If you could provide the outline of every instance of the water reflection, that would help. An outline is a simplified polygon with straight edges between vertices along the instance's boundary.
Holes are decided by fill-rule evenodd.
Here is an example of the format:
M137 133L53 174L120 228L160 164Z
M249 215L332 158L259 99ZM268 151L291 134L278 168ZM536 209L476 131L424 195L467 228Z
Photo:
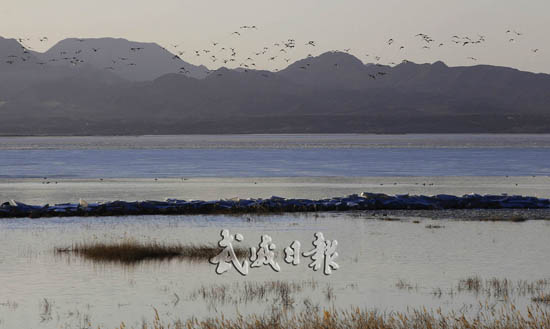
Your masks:
M507 222L479 222L448 220L430 220L421 216L399 217L400 221L386 221L370 214L319 213L310 215L286 214L245 218L233 216L155 216L108 218L54 218L37 220L23 219L4 220L0 222L0 294L0 327L9 328L43 327L47 328L74 327L90 322L105 327L115 327L123 321L129 326L139 326L142 318L151 319L155 307L163 319L185 319L223 313L227 315L272 312L272 306L299 309L355 306L385 310L405 310L409 307L443 308L447 310L461 310L482 301L498 305L511 302L520 307L533 304L532 298L548 291L550 245L546 242L550 232L550 223L545 221ZM221 230L225 228L243 235L242 247L257 246L262 234L269 234L279 249L297 240L309 248L315 232L323 232L327 239L337 239L340 269L327 276L311 270L306 260L296 267L281 262L281 271L277 273L269 267L253 268L244 278L233 269L222 275L215 274L213 265L206 262L190 262L174 259L161 262L144 262L131 267L92 262L73 256L55 254L54 248L86 242L108 242L130 240L171 244L216 244ZM387 214L394 218L400 214Z

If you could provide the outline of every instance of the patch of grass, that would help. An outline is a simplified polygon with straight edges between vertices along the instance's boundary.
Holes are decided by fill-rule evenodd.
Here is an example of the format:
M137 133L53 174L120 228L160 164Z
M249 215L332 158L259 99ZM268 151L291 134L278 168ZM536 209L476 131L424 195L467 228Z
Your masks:
M520 215L506 216L500 216L494 215L494 216L479 218L480 221L504 222L524 222L528 220L528 218Z
M396 284L396 287L400 290L407 290L409 291L414 290L418 291L418 285L414 285L400 278Z
M388 221L392 221L390 222L397 221L401 221L401 219L400 218L390 217L383 217L378 219L381 219L379 220Z
M505 278L504 279L494 278L483 280L477 276L473 276L465 279L460 280L457 288L458 292L471 292L477 294L481 294L498 298L507 298L514 295L519 296L534 295L536 294L541 295L550 285L550 280L546 279L542 279L530 282L528 281L522 280L515 282L509 279Z
M547 294L538 296L532 298L532 301L538 303L550 304L550 294Z
M216 245L199 245L165 244L154 242L139 242L128 240L110 243L103 242L83 243L75 244L68 248L56 248L55 253L70 253L78 255L90 260L98 262L111 262L116 263L131 264L149 260L166 260L175 258L179 258L196 261L206 261L220 253L222 249ZM249 257L249 251L247 248L234 248L237 257Z
M5 302L0 302L0 307L5 307L9 309L15 310L20 305L17 302L8 300Z
M201 320L194 318L186 321L178 320L167 323L161 320L156 309L154 319L150 326L146 324L143 328L160 329L172 328L177 329L314 329L322 328L327 329L405 329L412 328L451 329L512 329L535 328L550 328L550 313L546 310L539 308L529 308L523 313L516 309L513 304L496 312L490 310L480 311L477 315L470 317L463 314L451 313L443 313L440 309L435 311L429 311L425 309L419 309L408 312L381 312L374 310L363 310L356 308L346 311L331 309L320 310L316 312L308 310L297 313L281 311L260 315L238 316L234 318L227 318L222 315ZM123 323L118 329L127 328Z
M471 277L468 277L470 278L460 280L458 286L458 290L459 292L464 291L466 291L478 293L480 292L483 286L483 282L479 276L475 276Z
M237 282L231 285L225 284L204 285L192 292L189 297L190 300L196 300L200 298L206 301L211 305L222 304L244 304L256 302L261 302L273 298L278 301L285 307L289 308L294 305L294 300L293 295L302 291L306 288L313 290L317 289L318 285L317 281L309 280L295 282L283 281L276 281L256 282L248 281L241 283ZM334 292L331 287L327 286L330 291L330 297L334 299Z

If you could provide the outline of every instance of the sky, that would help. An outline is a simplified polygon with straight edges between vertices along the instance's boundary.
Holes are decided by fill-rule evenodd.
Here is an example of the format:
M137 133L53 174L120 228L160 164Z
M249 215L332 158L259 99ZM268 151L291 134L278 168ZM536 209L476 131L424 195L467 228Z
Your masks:
M309 55L317 55L326 51L346 49L364 62L398 63L405 59L419 63L441 60L451 66L485 64L508 66L528 71L550 73L550 1L546 0L400 0L232 0L158 0L154 1L134 0L36 0L16 1L0 0L0 36L11 38L29 38L26 44L36 50L44 51L63 38L120 37L135 41L155 42L175 53L183 51L182 59L193 64L203 64L213 69L223 65L219 60L214 62L206 56L195 57L194 49L219 51L217 47L234 47L242 60L268 46L268 52L256 62L260 68L275 69L289 65L284 59L297 60ZM454 35L477 40L481 34L486 40L480 44L463 46L451 42ZM286 54L273 45L289 39L296 39L296 47ZM420 33L428 34L435 41L429 44L430 49L422 48L428 44L415 35ZM244 25L255 25L258 29L239 29ZM311 40L315 41L316 47L305 45ZM48 36L48 41L40 42L38 38ZM241 32L241 36L233 35L234 30ZM394 39L393 45L388 44L389 39ZM220 43L214 47L213 42Z

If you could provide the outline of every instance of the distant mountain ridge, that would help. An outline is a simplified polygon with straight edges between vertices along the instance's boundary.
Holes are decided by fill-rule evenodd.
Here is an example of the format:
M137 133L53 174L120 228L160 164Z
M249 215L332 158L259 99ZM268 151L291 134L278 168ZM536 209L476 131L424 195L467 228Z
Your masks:
M135 81L145 81L152 80L165 74L179 72L183 67L188 76L196 78L205 78L207 69L203 66L196 66L183 61L179 56L171 53L156 43L149 43L135 42L120 38L77 39L71 38L60 41L44 53L36 56L53 65L70 65L70 58L80 59L98 69L110 69L116 74L128 80Z
M206 75L207 69L186 64L156 44L134 43L120 39L66 39L43 54L27 52L16 41L0 38L0 134L169 134L192 133L331 133L355 132L359 133L502 132L550 132L550 75L525 72L509 68L484 65L465 67L449 67L442 62L423 64L404 62L395 66L365 64L353 56L342 52L329 52L300 60L277 72L221 68ZM6 63L11 53L29 58L16 63ZM206 76L177 73L182 65L190 72L195 69ZM144 68L137 72L131 71L129 62ZM65 55L65 61L53 60ZM107 69L116 64L121 66L116 69ZM70 60L83 60L75 65ZM133 52L144 52L132 57Z

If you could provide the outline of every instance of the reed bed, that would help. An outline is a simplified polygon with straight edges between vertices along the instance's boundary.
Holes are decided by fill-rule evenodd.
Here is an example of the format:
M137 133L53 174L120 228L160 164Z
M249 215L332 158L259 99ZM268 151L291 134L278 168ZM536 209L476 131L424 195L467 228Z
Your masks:
M75 244L68 248L55 248L55 252L59 254L66 253L75 254L96 262L131 264L149 260L166 260L176 258L185 259L195 261L206 261L220 253L222 249L215 245L200 245L166 244L154 242L141 242L127 240L123 241L110 243L104 242L80 243ZM249 257L249 250L245 248L234 248L235 252L238 257Z
M471 318L461 313L444 313L440 310L430 311L423 309L412 310L404 313L400 312L385 312L362 310L358 308L344 311L334 309L317 312L305 311L297 313L291 312L274 312L264 315L238 316L234 318L227 318L222 315L201 320L195 318L185 321L178 321L166 323L161 320L155 309L155 318L151 324L143 324L141 329L283 329L391 329L421 329L425 328L436 329L517 329L532 328L543 329L550 328L550 316L549 311L539 307L530 307L524 312L520 312L511 304L497 311L481 311ZM118 329L127 329L123 323Z

